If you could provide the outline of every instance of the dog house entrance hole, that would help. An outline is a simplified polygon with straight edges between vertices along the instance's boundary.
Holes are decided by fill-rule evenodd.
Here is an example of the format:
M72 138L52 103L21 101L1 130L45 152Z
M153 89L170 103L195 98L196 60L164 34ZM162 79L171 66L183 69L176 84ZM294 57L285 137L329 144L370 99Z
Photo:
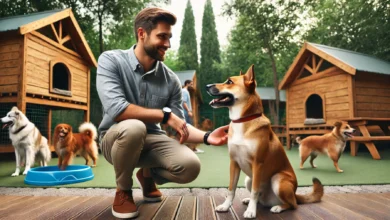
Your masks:
M70 88L69 79L69 72L67 67L62 63L56 63L53 68L53 88L61 89L62 90L68 90L68 92Z
M307 99L306 104L306 118L321 119L323 119L324 118L323 113L323 102L322 98L318 95L317 94L313 94Z

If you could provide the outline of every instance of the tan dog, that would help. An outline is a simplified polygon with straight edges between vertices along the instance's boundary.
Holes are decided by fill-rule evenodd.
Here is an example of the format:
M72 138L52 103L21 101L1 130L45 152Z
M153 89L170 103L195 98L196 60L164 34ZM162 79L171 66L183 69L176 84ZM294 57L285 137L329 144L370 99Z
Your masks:
M301 161L300 164L300 169L303 169L303 164L310 155L310 163L313 168L317 168L313 163L314 159L315 159L319 153L327 154L333 161L334 165L336 169L339 173L343 172L338 165L338 161L345 148L347 139L354 136L351 135L356 131L352 128L345 122L341 122L339 121L334 123L334 127L333 131L322 136L310 136L302 140L297 136L296 141L300 144L299 148Z
M239 176L241 169L247 176L245 180L247 189L251 192L250 198L244 199L243 202L249 205L244 213L244 218L255 218L257 204L259 201L262 205L272 207L270 211L274 213L279 213L287 209L293 209L297 208L297 204L316 202L320 201L323 194L323 187L318 179L313 178L313 192L307 195L299 195L295 194L297 187L297 180L294 171L278 138L274 133L271 128L269 119L263 113L263 108L261 98L256 92L256 84L253 64L248 70L245 75L236 76L228 78L226 82L218 84L207 85L207 90L210 95L219 97L210 102L210 105L215 108L220 107L229 107L229 116L232 121L230 124L228 135L228 146L230 157L230 176L229 193L224 203L217 207L216 211L220 212L227 211L231 205L234 198Z
M54 134L54 140L53 140L56 152L59 158L58 165L59 169L65 170L68 165L71 164L71 161L76 154L83 156L86 161L85 165L88 165L90 156L93 162L92 168L96 166L96 162L98 158L98 152L97 145L95 141L97 134L96 127L92 123L86 122L81 124L79 128L79 133L73 133L72 125L66 124L59 124L55 127Z

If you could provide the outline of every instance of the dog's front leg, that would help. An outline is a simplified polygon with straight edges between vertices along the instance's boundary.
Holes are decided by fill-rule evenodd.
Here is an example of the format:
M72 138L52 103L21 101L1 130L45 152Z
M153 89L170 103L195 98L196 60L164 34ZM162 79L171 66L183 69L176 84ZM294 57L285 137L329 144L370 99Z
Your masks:
M20 155L17 149L15 147L15 152L14 150L15 154L16 162L16 167L15 172L10 176L19 176L20 170L20 166L21 160Z
M230 162L230 177L229 190L228 195L223 204L222 204L215 208L217 212L224 212L228 211L228 210L232 204L237 186L241 169L240 168L236 161L235 161L231 159Z
M252 178L253 176L252 183L252 187L248 206L245 212L244 213L244 218L255 218L256 216L256 210L259 197L260 193L260 188L262 171L261 171L263 164L261 163L254 162L254 164L252 168Z

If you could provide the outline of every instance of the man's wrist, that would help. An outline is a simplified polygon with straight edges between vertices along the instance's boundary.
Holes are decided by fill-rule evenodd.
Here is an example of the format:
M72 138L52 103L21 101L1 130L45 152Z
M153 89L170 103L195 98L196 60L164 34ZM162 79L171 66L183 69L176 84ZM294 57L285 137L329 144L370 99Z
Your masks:
M209 145L210 145L210 144L207 139L208 139L209 135L213 132L209 131L207 132L206 132L203 138L203 140L204 144Z

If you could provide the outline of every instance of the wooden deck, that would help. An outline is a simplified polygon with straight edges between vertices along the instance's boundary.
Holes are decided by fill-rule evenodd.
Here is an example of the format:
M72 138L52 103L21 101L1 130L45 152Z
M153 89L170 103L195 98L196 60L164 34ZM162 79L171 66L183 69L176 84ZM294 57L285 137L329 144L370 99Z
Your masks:
M0 195L0 219L14 220L35 219L55 219L59 220L66 219L100 219L104 220L115 219L111 213L111 206L114 198L101 196L95 197L64 196L60 197L46 196L24 196ZM390 219L390 193L381 193L375 194L371 193L357 194L326 194L320 203L300 205L298 209L286 211L280 214L274 214L270 213L269 208L258 207L257 219L370 219ZM227 213L215 213L214 207L225 199L221 196L169 196L164 198L162 202L156 203L143 203L139 198L135 198L140 212L138 219L148 220L151 219L162 220L169 219L186 220L190 219L209 220L218 220L243 219L243 214L246 208L240 201L241 198L235 198L232 208Z

